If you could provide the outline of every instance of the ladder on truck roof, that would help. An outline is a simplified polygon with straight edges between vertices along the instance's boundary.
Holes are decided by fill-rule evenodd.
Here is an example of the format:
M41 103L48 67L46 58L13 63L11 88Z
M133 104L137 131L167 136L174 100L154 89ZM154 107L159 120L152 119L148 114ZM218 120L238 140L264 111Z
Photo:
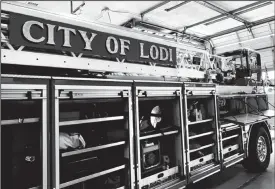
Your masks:
M213 68L213 63L210 59L211 55L205 50L199 49L176 41L172 39L167 39L150 34L122 27L106 24L93 23L82 20L72 15L61 15L40 9L36 7L31 7L23 3L17 2L1 2L2 7L1 20L1 52L2 63L5 64L43 67L72 69L79 70L87 70L95 72L101 72L124 73L136 76L159 76L183 78L190 78L203 79L205 72L200 70L202 69ZM10 14L20 14L24 16L30 16L40 19L44 19L50 22L55 22L72 25L76 27L85 27L100 32L107 32L111 35L119 35L127 38L131 37L135 40L144 41L151 43L157 43L164 46L175 48L176 59L173 65L165 65L152 62L147 62L143 63L139 62L129 62L121 57L112 57L113 60L105 59L102 57L89 57L82 53L78 53L68 50L68 51L60 49L56 50L30 47L28 46L13 44L14 39L9 38L12 29L10 27ZM200 57L198 65L190 64L186 63L184 55L186 53Z

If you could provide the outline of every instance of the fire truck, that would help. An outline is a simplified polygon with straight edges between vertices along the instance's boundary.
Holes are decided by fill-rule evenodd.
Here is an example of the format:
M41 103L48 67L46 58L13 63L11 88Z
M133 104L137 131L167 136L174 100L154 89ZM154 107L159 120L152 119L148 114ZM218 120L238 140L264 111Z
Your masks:
M261 65L259 54L244 49L221 55L210 55L206 50L193 47L168 37L161 37L130 29L106 24L92 23L78 18L72 15L61 15L17 2L1 2L1 128L1 189L58 189L62 188L75 189L99 188L106 189L180 189L220 172L233 165L241 163L245 169L255 172L262 172L269 166L270 155L273 151L269 120L274 116L274 111L269 108L272 104L268 100L264 84L260 80L260 76L251 83L253 73L260 74L258 69ZM226 77L217 79L219 72L227 72ZM221 71L213 74L214 69ZM233 65L234 69L227 68Z

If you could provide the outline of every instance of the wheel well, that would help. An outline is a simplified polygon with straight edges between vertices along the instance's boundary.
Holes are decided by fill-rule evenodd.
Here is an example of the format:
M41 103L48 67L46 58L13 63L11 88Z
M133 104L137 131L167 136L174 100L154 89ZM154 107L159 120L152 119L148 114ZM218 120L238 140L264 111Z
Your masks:
M249 139L248 143L249 145L250 137L251 133L255 131L257 128L261 127L265 129L268 135L268 136L270 143L270 147L271 153L273 152L272 143L271 135L270 134L270 130L269 130L267 122L258 122L260 123L253 124L250 129L249 135Z

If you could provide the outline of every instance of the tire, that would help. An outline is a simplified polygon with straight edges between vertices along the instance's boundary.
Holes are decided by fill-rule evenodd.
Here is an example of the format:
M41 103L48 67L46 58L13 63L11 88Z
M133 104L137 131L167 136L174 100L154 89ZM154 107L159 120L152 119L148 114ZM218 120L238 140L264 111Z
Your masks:
M244 160L243 163L243 167L249 171L250 172L262 172L266 170L269 165L270 162L271 146L268 134L264 128L260 127L256 129L253 129L250 136L249 147L248 146L249 157ZM262 153L258 153L258 147L258 145L260 150L259 151ZM265 148L263 145L260 144L265 144Z

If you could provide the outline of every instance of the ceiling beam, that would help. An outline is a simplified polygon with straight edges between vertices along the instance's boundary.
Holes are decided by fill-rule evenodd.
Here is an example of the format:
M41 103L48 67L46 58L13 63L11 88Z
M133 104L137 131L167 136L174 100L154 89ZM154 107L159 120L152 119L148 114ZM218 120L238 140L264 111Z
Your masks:
M271 4L273 3L270 1L259 1L245 6L243 7L241 7L232 11L229 11L229 13L231 13L236 16L252 11ZM229 18L223 15L220 15L221 18L217 19L213 19L212 21L205 22L205 26L206 24L207 26L227 19Z
M186 4L192 1L185 1L183 2L178 4L172 7L165 9L166 12L172 11L173 10Z
M251 34L252 38L255 38L255 36L251 27L249 28L247 28L249 33Z
M152 7L151 7L148 9L144 11L140 14L142 18L143 16L144 18L144 15L149 13L150 12L151 12L156 9L170 2L171 1L164 1L160 3Z
M274 67L272 65L270 68L270 66L266 68L263 68L262 66L262 71L267 71L265 70L270 71L274 71ZM273 78L272 80L274 80Z
M256 9L267 5L271 4L273 3L269 1L267 2L263 2L260 1L253 3L239 8L232 11L229 12L237 15L242 14ZM229 18L223 14L220 15L216 16L199 22L192 24L188 26L183 27L179 29L180 31L186 29L190 28L203 24L208 24L213 23L227 19Z
M274 44L275 46L274 38L275 40L274 36L271 36L271 38L272 43L272 47L271 51L272 51L273 62L275 62L275 51L274 53L275 49L275 48ZM270 34L272 35L273 34L271 25L272 24L268 23L268 27L270 31Z
M235 32L240 30L247 29L247 26L246 25L243 25L236 27L226 30L216 33L212 35L205 36L204 38L206 39L210 39L221 36L231 33ZM255 21L251 23L251 27L252 27L266 23L270 22L275 20L275 17L274 16L270 16L272 17L269 17Z
M233 14L217 6L206 1L194 1L197 3L210 9L225 15L228 17L238 21L241 22L246 25L250 25L250 21L249 23L248 21Z
M272 34L273 34L271 25L272 24L268 23L268 27L271 35ZM275 37L271 36L272 45L273 45L274 47L275 43L273 38Z
M240 47L242 47L242 45L238 32L237 31L235 32L239 43Z
M140 13L141 19L143 19L143 17L147 14L160 7L170 2L171 1L164 1L160 3L155 5ZM121 26L125 26L134 19L132 19L132 18L126 22L122 24L121 25Z
M263 47L265 48L254 49L257 51L268 49L272 49L275 48L274 44L273 46Z

